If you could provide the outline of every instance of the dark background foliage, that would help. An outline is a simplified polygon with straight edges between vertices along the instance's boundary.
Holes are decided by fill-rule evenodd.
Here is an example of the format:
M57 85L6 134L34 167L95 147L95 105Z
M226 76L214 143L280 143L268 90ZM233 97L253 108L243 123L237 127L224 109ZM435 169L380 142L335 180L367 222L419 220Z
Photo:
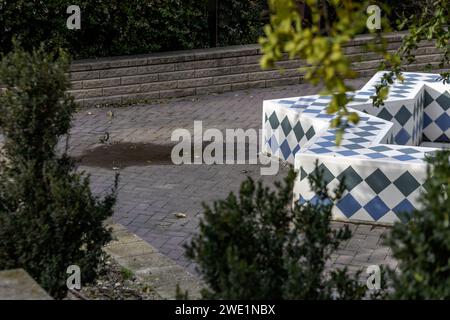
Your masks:
M405 214L404 219L408 223L396 223L385 243L391 247L393 257L399 261L400 272L389 271L388 278L389 284L392 289L388 294L387 298L400 299L450 299L450 185L449 181L450 171L450 165L449 161L450 150L437 152L435 156L428 159L427 177L424 186L426 191L422 193L419 199L422 206L421 210L416 210L410 215Z
M81 8L81 30L67 30L66 21L69 16L65 11L74 1L64 0L0 0L0 52L9 52L13 46L11 41L15 36L27 50L38 46L44 41L49 48L65 47L75 59L145 53L209 47L210 42L210 33L208 27L208 0L80 0L76 3ZM263 27L269 20L269 16L267 0L218 0L217 46L256 43L262 32ZM387 5L382 8L390 8L390 12L381 12L388 15L393 27L404 15L418 14L420 7L417 0L400 1L388 0L378 2Z
M65 11L74 1L62 0L0 0L0 51L4 53L11 50L13 37L17 38L25 48L38 47L43 40L49 48L62 47L67 49L74 58L83 58L146 53L164 51L207 47L209 43L208 20L208 0L81 0L76 3L81 8L81 30L67 30L66 21L69 16ZM218 21L218 44L222 46L235 44L256 43L264 24L267 20L267 0L219 0Z
M218 9L218 45L221 46L240 44L256 43L259 36L261 36L263 32L263 27L269 20L269 12L267 0L219 0Z

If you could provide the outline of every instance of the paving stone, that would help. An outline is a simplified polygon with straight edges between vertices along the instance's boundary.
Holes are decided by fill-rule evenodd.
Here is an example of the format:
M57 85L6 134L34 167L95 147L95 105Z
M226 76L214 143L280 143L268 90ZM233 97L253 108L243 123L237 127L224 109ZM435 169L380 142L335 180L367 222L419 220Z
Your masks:
M353 255L339 255L335 261L336 264L340 264L345 265L350 264L354 257Z
M176 289L178 285L183 292L187 290L190 298L195 299L201 298L200 291L204 286L203 282L198 279L172 260L160 253L148 243L120 226L113 225L113 236L117 239L115 244L105 247L105 251L111 255L120 265L130 270L139 279L141 283L146 284L158 293L158 295L164 299L176 299ZM139 248L140 250L129 253L122 249L127 247L132 244L134 248ZM134 239L134 242L128 242L129 239ZM119 246L122 250L116 250ZM178 252L182 251L178 249Z
M394 259L392 257L388 257L384 260L384 264L388 266L393 269L396 269L398 265L398 262Z
M365 235L373 229L374 229L374 227L370 225L364 224L359 224L354 232L356 234L361 234Z
M352 261L355 262L355 261L360 262L368 262L368 261L371 256L371 254L369 253L359 253L355 255Z
M369 248L376 248L379 246L379 242L380 238L378 235L371 235L369 230L369 234L365 237L364 242L364 247Z
M376 248L371 255L369 259L369 262L371 262L375 264L382 264L384 263L389 251L388 252L387 248Z
M0 271L0 300L53 300L48 294L25 270L21 269L12 269L10 270L6 270Z
M350 250L340 249L335 252L339 255L349 256L353 256L355 255L357 251L355 250Z
M113 241L109 242L109 246L114 246L121 243L123 244L126 243L134 243L140 241L139 237L138 237L134 234L128 232L128 230L114 230L114 234Z
M137 242L119 243L112 242L112 243L106 246L106 251L111 254L118 255L116 256L130 257L140 255L149 254L154 252L154 250L150 247L141 242Z

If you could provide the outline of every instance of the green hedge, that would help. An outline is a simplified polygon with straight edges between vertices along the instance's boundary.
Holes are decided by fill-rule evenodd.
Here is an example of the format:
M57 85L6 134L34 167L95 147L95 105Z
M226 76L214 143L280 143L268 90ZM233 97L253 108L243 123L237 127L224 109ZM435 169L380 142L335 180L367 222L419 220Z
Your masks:
M268 0L218 0L218 45L222 46L240 44L256 43L259 36L263 34L263 26L269 22Z
M0 0L0 51L4 53L11 50L11 41L14 36L27 48L36 47L45 40L47 47L65 47L76 58L82 58L121 55L207 47L209 42L208 34L208 0L79 0L75 2L70 0ZM264 23L263 15L267 6L266 0L219 0L219 45L255 43ZM81 10L81 30L67 30L66 21L69 16L65 11L70 4L77 4Z

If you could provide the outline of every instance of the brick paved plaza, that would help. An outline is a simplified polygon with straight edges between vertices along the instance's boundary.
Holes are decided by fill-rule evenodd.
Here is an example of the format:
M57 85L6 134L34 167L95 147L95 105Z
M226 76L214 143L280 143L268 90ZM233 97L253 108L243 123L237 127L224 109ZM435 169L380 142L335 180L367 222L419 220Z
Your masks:
M267 183L282 179L287 171L287 167L281 167L277 176L260 176L259 165L188 165L154 164L150 162L146 164L127 166L120 169L120 179L118 201L115 211L114 220L123 225L182 266L194 273L195 266L184 256L183 244L190 239L197 230L198 223L202 213L202 202L210 203L214 200L223 198L231 191L237 191L241 183L248 175L256 179L262 179ZM320 90L309 85L302 84L266 89L256 89L164 101L155 104L113 108L92 108L80 110L75 116L70 143L72 155L79 156L98 146L99 137L103 136L105 132L109 133L108 143L126 142L133 143L141 142L168 145L173 129L184 128L193 131L194 120L203 120L203 128L217 128L221 130L237 128L261 128L262 100L313 94ZM347 266L352 270L372 264L388 264L395 267L395 261L391 258L389 249L381 244L381 236L389 230L385 227L360 224L349 224L354 237L345 244L333 259L334 264ZM101 166L83 165L79 168L91 173L92 189L97 193L108 190L113 182L115 173L114 166ZM357 90L366 82L366 77L352 81ZM177 218L176 213L184 213L186 218ZM335 227L340 227L343 223L334 222ZM114 115L111 121L110 110Z

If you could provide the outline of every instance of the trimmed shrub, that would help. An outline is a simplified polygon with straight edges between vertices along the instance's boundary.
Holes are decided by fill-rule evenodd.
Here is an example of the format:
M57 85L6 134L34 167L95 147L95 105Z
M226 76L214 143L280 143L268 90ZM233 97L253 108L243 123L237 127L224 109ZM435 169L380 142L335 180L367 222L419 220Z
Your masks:
M343 190L343 184L336 191L337 198L331 197L322 178L324 173L317 169L315 174L309 177L311 185L317 195L317 201L292 206L292 193L295 174L292 169L282 184L277 182L275 192L250 179L242 183L238 197L231 193L226 200L216 201L211 208L205 205L204 217L200 223L200 231L187 247L187 256L195 261L209 288L203 291L203 297L209 299L360 299L365 293L365 289L356 279L349 276L346 269L326 270L326 263L342 241L348 240L351 235L347 227L335 231L330 224L331 208Z
M450 299L450 165L449 161L450 151L439 151L436 156L428 159L427 179L424 184L425 191L421 195L419 199L423 207L403 216L404 222L395 224L392 231L386 240L392 251L392 255L398 262L399 273L388 269L388 278L389 290L386 298L399 299Z
M57 54L47 54L42 47L30 53L18 48L2 58L0 64L0 82L6 86L0 94L0 127L6 139L0 157L0 269L23 268L45 289L55 298L63 298L66 293L67 268L71 265L78 265L81 270L81 278L84 283L94 279L103 253L102 248L111 238L110 231L104 225L104 221L113 214L117 179L112 191L102 200L92 194L89 185L89 177L75 171L74 162L64 150L61 156L57 150L57 145L60 138L67 136L75 106L73 99L65 92L69 87L68 73L69 61L67 54L61 51Z

